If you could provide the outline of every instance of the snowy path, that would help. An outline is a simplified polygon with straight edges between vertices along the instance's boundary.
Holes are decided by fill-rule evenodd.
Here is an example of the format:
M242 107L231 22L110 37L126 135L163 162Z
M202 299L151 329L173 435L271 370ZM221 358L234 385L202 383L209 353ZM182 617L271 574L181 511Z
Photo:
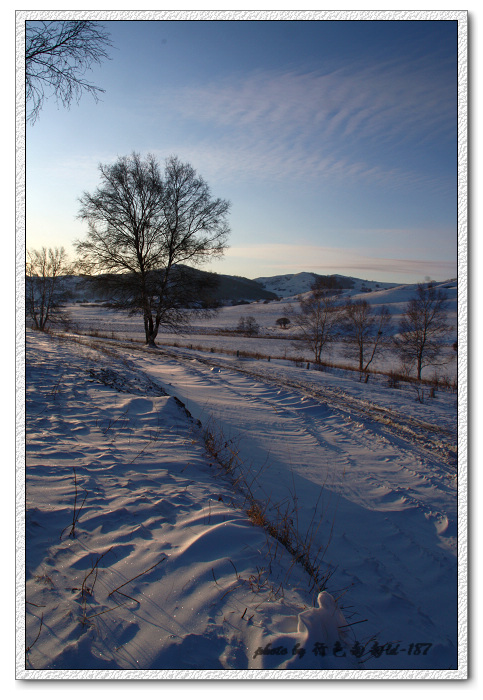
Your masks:
M257 475L258 497L273 504L296 502L299 530L308 529L316 508L324 523L317 534L319 545L324 548L330 542L324 559L337 569L330 581L329 590L346 591L342 602L354 607L360 617L371 621L361 625L361 633L376 637L382 642L401 640L403 647L419 642L431 642L433 661L438 652L449 666L455 662L457 588L456 583L456 490L451 450L432 450L442 431L418 426L414 419L404 420L404 414L393 412L389 424L373 419L377 409L373 407L365 414L360 401L355 415L348 411L348 399L345 394L338 403L335 393L329 393L327 403L317 397L288 388L259 379L261 363L242 362L244 373L198 360L184 356L170 357L163 353L143 360L141 367L147 374L160 381L169 378L169 389L184 402L191 413L205 424L209 423L237 444L242 464L251 465L253 475ZM402 436L397 424L408 426ZM249 376L248 364L258 376Z
M291 650L307 647L309 657L301 668L330 669L357 668L357 659L310 654L316 643L332 645L344 638L345 621L327 593L317 603L317 596L308 592L310 585L306 572L294 564L290 555L234 503L234 493L207 456L201 430L174 397L166 395L161 386L118 353L102 352L39 334L28 335L26 398L27 403L25 525L26 529L25 657L19 640L19 673L25 668L27 678L61 678L65 670L85 672L123 670L130 679L143 671L168 671L176 678L176 669L213 671L280 668L284 663L293 665L299 655ZM282 656L257 654L259 647L272 643L285 650ZM314 619L320 621L313 632Z

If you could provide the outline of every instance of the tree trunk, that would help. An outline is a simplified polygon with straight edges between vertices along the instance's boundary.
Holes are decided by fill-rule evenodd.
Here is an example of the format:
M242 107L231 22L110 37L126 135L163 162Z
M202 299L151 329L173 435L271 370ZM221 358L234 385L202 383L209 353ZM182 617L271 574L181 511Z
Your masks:
M154 323L151 314L145 312L144 317L144 325L145 329L146 345L151 347L155 347L155 339L157 335L157 328Z
M420 354L417 359L417 379L420 380L421 380L422 367L422 357Z

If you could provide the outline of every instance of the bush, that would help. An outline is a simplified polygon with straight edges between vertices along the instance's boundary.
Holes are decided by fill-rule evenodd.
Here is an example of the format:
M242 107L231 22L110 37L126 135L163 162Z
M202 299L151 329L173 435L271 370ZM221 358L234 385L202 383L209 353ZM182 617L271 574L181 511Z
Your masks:
M248 336L258 335L260 327L253 316L244 317L242 316L239 320L237 328L238 332L242 333Z

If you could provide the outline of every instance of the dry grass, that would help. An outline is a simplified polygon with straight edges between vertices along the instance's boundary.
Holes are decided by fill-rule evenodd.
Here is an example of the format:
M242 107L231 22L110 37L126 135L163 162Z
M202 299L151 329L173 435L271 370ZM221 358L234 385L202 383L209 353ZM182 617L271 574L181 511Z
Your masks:
M77 474L75 466L73 466L74 482L74 491L75 489L74 497L73 516L71 528L69 533L69 537L76 538L76 526L79 519L88 494L87 490L85 490L84 498L80 507L80 509L78 505L79 498ZM59 539L62 539L62 535L69 526L66 526L62 531Z
M334 521L330 526L325 538L325 544L321 546L317 544L317 536L325 521L325 512L321 505L324 487L320 492L311 521L306 532L301 532L298 516L298 500L294 483L290 497L283 503L273 503L267 495L262 503L254 495L255 485L261 488L257 480L262 472L268 468L267 464L263 465L253 477L252 471L242 462L235 439L226 439L220 428L216 429L211 419L209 429L205 430L205 447L208 454L213 458L220 473L226 477L241 499L241 505L253 525L264 529L267 534L268 555L270 562L277 557L279 544L292 556L292 563L285 578L287 582L291 570L295 564L301 565L311 580L311 590L323 591L334 570L324 562L324 557L332 537Z

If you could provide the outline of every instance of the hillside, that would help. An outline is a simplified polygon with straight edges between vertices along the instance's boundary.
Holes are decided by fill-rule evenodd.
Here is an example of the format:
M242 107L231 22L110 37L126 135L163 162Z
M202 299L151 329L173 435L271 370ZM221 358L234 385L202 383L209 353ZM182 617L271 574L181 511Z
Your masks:
M417 285L372 281L340 275L330 275L324 276L309 272L256 278L252 280L244 277L201 271L196 272L202 278L212 278L217 284L210 294L214 301L223 306L237 305L257 301L270 301L289 298L309 292L316 281L324 278L342 291L343 295L357 298L361 295L372 304L394 304L396 296L401 304L406 302L413 293ZM88 277L71 275L63 278L62 283L68 298L73 302L104 302L111 301L109 294L101 291L91 283ZM436 284L445 288L450 299L456 298L456 280L443 281ZM187 270L193 270L185 266Z
M351 291L351 293L364 292L370 292L374 290L387 289L398 286L396 283L389 283L373 281L369 281L357 278L340 275L333 275L323 276L310 272L302 272L300 273L256 278L254 281L262 285L265 290L273 292L279 296L286 297L293 296L310 291L313 284L322 277L325 277L332 281L343 290Z
M266 289L258 282L244 277L225 275L202 271L198 271L199 276L214 279L217 283L216 287L211 293L212 298L217 302L226 305L262 300L272 300L277 297L276 293ZM63 282L65 289L72 301L79 302L110 301L109 295L100 291L89 283L89 277L77 276L69 276L64 278Z

